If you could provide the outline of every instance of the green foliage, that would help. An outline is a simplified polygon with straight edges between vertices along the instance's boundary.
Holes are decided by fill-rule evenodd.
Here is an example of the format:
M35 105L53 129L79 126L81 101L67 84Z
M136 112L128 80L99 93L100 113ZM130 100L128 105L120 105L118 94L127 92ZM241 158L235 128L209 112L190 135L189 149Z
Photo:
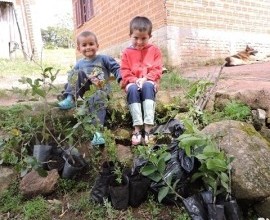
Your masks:
M31 144L32 140L36 133L36 129L38 129L37 124L33 123L36 121L31 117L20 117L19 113L16 120L12 120L8 116L1 122L3 126L3 131L7 134L0 138L0 164L13 165L18 172L23 176L32 168L38 169L38 165L37 161L28 154L28 148ZM11 108L10 107L11 111L3 111L3 115L9 115L9 116L13 115L12 119L16 116L15 115L12 114L16 114L22 110L24 110L20 108Z
M186 120L184 122L186 129L185 133L178 138L180 142L179 146L183 148L188 155L195 156L200 162L200 166L198 171L192 177L193 181L200 177L208 188L209 186L213 192L214 198L214 202L217 195L221 193L231 194L230 179L230 173L232 158L226 156L224 152L219 149L214 141L208 136L198 131L198 129L190 121Z
M187 80L182 77L181 76L179 72L175 70L171 70L164 74L163 73L162 79L160 85L161 89L166 90L171 89L169 90L182 89L186 89L189 85L190 84L188 80Z
M228 119L236 120L240 121L244 121L246 119L251 115L251 111L249 107L243 103L242 103L238 101L233 100L226 105L224 109L224 116Z
M159 148L155 149L147 148L143 146L138 146L137 150L137 154L145 159L149 160L148 161L146 165L142 167L140 171L142 175L146 176L155 182L163 181L165 184L165 186L161 187L158 194L158 201L160 202L169 194L173 194L177 197L181 199L183 198L174 190L178 181L176 179L175 183L172 179L172 175L166 178L165 176L166 162L171 158L171 154L168 152L166 147L161 145Z
M38 95L42 99L43 105L43 114L42 125L42 129L41 136L42 134L42 139L39 143L44 143L44 141L48 142L48 138L50 134L48 134L47 120L49 112L48 100L48 96L50 92L54 87L53 83L55 80L59 72L59 70L54 70L54 68L53 67L49 67L43 68L42 64L41 66L40 64L40 76L34 79L27 77L22 77L19 81L24 84L28 84L30 87L32 96ZM28 92L28 90L25 91Z
M73 33L72 31L65 28L53 27L49 27L46 29L41 29L42 39L45 44L44 47L47 49L54 49L60 47L65 48L69 48L73 46Z
M63 48L67 48L74 47L73 27L70 27L67 22L70 21L71 24L72 22L72 18L70 14L67 14L63 20L56 26L50 26L45 29L41 30L42 39L45 45L45 48L51 49L54 48L62 47Z
M85 182L81 181L74 180L70 179L59 179L58 185L58 189L61 193L68 194L69 194L86 190L89 188L89 184Z
M209 88L212 84L212 83L206 80L198 80L194 82L193 82L188 91L186 95L186 97L189 101L188 106L189 110L187 116L188 119L192 120L195 124L199 125L201 123L201 119L203 114L203 111L199 109L198 105L200 101L200 100L206 93Z
M216 111L212 112L204 111L201 117L201 123L204 127L205 126L211 123L220 121L226 119L230 120L245 121L249 120L249 119L251 115L251 109L245 104L238 101L233 100L229 102L228 102L225 107L221 109L217 109Z
M116 179L115 179L118 184L121 185L122 183L123 175L122 170L120 166L116 166L113 172L116 177Z
M28 201L25 203L23 208L24 214L24 219L29 220L35 219L46 220L50 218L49 208L47 202L41 197L37 197L33 199Z
M79 197L80 198L73 201L72 200L71 207L71 211L75 211L74 212L76 216L81 215L85 215L85 213L90 212L88 211L92 209L92 207L90 206L94 205L90 203L89 199L89 195L85 194L83 194ZM96 217L100 217L101 216L101 212L103 212L103 210L101 209L99 210L94 210L97 211L98 215L96 215ZM94 213L91 213L92 216L90 217L93 217ZM94 219L98 219L96 218L91 218ZM89 218L84 218L87 219Z
M15 79L19 78L23 76L29 76L34 77L39 73L40 69L40 68L35 62L31 61L26 61L22 58L16 58L16 60L14 60L0 59L0 75L4 80L6 76L11 76ZM57 69L60 69L61 74L66 74L66 73L72 64L73 65L75 61L75 50L73 49L66 49L58 48L60 49L51 50L45 49L42 54L43 64L45 66L54 66L56 70Z
M179 111L178 106L174 103L170 103L172 104L167 104L160 106L159 107L160 108L158 112L154 113L156 114L155 117L158 124L161 124L166 122L175 117ZM156 108L158 109L158 107ZM162 106L162 110L161 108Z
M6 213L8 212L12 214L16 214L16 215L21 212L21 203L23 202L23 198L18 189L18 183L13 183L9 188L8 190L4 191L0 194L0 213Z

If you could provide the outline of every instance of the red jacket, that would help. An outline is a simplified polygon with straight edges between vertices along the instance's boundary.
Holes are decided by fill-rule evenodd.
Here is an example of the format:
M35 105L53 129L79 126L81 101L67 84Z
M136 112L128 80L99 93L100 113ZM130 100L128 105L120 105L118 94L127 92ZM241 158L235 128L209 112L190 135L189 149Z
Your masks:
M162 60L161 53L159 48L153 45L149 44L144 49L140 50L130 47L125 49L122 54L120 70L122 78L121 87L125 89L126 85L130 83L135 83L138 78L146 77L147 79L152 81L158 84L162 74Z

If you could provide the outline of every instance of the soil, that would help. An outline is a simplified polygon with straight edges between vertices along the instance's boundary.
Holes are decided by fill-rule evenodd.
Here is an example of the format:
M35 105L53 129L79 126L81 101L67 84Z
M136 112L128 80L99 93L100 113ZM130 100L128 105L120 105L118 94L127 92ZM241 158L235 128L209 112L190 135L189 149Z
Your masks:
M270 91L270 61L266 62L253 64L230 67L224 67L220 76L220 80L218 82L217 86L217 90L220 90L232 92L242 90L266 90ZM182 76L187 78L198 79L209 77L214 81L218 74L220 70L221 66L209 66L205 67L201 67L187 68L182 69Z

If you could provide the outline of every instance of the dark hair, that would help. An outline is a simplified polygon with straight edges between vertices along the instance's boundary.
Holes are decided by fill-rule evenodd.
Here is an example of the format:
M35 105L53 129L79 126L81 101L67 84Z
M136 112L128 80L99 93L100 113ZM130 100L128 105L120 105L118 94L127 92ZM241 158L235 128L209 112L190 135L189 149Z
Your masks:
M95 40L95 41L98 45L98 41L96 36L93 32L89 31L84 31L80 33L77 37L77 44L81 43L79 41L80 36L81 37L84 37L93 36Z
M147 31L148 31L148 34L151 35L152 29L152 22L146 17L141 16L137 16L133 18L130 23L130 35L132 34L134 30L139 30L140 32Z

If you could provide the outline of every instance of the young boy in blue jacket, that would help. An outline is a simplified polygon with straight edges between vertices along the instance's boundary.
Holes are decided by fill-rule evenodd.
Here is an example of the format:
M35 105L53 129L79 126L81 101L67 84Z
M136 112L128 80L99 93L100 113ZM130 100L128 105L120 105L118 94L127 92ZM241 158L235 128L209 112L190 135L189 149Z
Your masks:
M91 85L96 86L97 89L95 93L87 100L89 104L89 112L97 115L97 121L93 121L93 123L98 123L103 126L105 122L106 112L106 103L108 100L108 94L110 91L110 85L108 84L111 73L113 74L118 83L122 80L120 73L120 67L116 60L109 56L105 55L96 55L99 47L98 41L96 35L92 32L88 31L84 31L78 35L77 40L77 49L84 57L78 61L75 65L73 70L76 74L69 76L69 81L65 89L64 95L65 99L58 103L59 108L67 110L75 107L75 98L79 97L83 98L85 92L89 90ZM105 141L100 133L96 132L92 141L92 144L95 145L104 144ZM75 76L76 78L75 83L73 83Z

